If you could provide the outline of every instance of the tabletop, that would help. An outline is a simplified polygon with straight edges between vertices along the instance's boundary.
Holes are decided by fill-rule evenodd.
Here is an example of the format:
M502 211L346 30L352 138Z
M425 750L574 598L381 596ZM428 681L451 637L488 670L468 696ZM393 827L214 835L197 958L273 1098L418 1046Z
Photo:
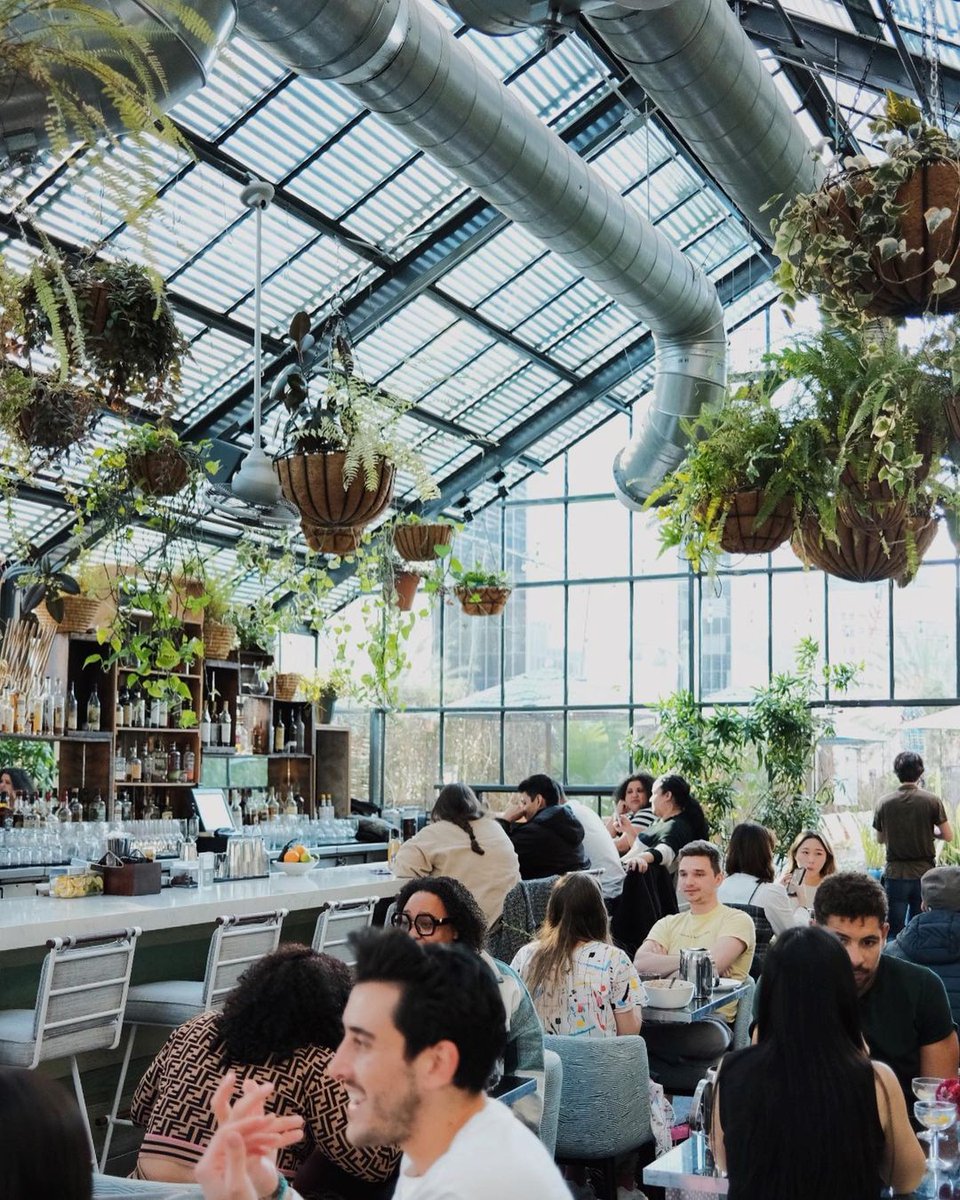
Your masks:
M666 1009L647 1005L642 1008L642 1017L644 1022L655 1023L690 1023L703 1019L717 1010L739 999L748 989L748 985L745 981L734 988L713 991L707 1000L692 999L689 1004L678 1009Z
M488 1093L491 1098L499 1100L506 1105L511 1106L524 1096L531 1094L536 1090L536 1082L533 1078L509 1075L504 1075Z

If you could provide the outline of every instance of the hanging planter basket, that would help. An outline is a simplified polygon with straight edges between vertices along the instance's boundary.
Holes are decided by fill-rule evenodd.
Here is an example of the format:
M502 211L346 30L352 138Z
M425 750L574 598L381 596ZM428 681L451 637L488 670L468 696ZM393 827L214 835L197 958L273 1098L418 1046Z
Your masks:
M234 626L221 623L207 618L203 623L202 638L204 646L204 657L208 659L226 660L238 642L237 632Z
M394 465L381 458L375 489L368 490L362 470L357 473L347 487L344 483L345 452L340 451L296 453L278 459L275 465L284 497L296 506L305 524L328 529L342 530L346 528L361 529L373 521L389 506L393 493L395 470Z
M793 505L790 499L781 500L765 519L757 523L757 517L765 502L765 494L762 490L754 489L733 494L730 498L720 541L723 550L731 554L764 554L773 551L790 537L794 528Z
M920 165L896 192L895 203L900 211L896 237L906 243L908 255L896 254L884 262L875 248L870 257L870 271L856 280L856 290L868 299L858 300L858 307L869 316L901 318L920 315L928 311L945 314L960 310L960 222L960 164L950 160L939 160ZM846 174L827 188L828 205L819 229L821 233L837 227L847 239L859 245L859 205L849 206L850 191L864 197L873 191L873 167ZM957 285L936 295L932 288L938 277L933 266L938 260L948 265L946 276ZM923 215L931 209L948 210L950 214L931 232ZM830 280L829 268L824 267L824 276Z
M16 418L16 433L22 444L54 458L65 453L88 437L96 412L96 400L92 394L72 387L59 386L55 381L38 376L33 379L29 398L19 411Z
M312 525L302 522L301 526L307 546L313 551L338 556L350 555L356 552L360 544L362 530L349 527L338 528L334 527L326 528Z
M416 572L408 571L395 571L393 578L393 587L397 608L403 612L411 612L421 577Z
M474 588L459 586L455 588L455 593L465 614L473 616L494 616L500 614L504 609L511 592L509 587L478 587Z
M150 453L128 454L127 467L131 481L145 494L157 497L168 497L179 493L188 482L190 469L187 459L177 447L171 444Z
M109 622L112 614L112 605L109 599L94 599L82 596L65 594L61 598L63 606L63 617L59 621L51 615L44 601L33 611L41 628L54 628L61 634L90 632Z
M952 437L955 441L960 442L960 394L955 394L944 402L944 412L950 431Z
M900 529L907 514L907 498L895 498L887 482L873 479L864 484L858 482L847 467L841 478L841 484L836 495L838 515L844 524L869 534L877 534Z
M302 677L299 673L280 673L275 676L274 683L274 695L277 700L285 702L292 701L300 685Z
M394 545L400 555L408 562L430 562L436 557L436 547L450 545L454 531L452 526L444 524L419 524L417 525L396 525L393 535Z
M824 538L815 518L806 518L791 543L795 553L803 562L838 578L854 582L873 582L893 578L905 586L915 574L910 565L909 540L914 540L917 566L936 535L937 521L929 516L907 517L896 527L883 535L854 528L837 519L838 544Z

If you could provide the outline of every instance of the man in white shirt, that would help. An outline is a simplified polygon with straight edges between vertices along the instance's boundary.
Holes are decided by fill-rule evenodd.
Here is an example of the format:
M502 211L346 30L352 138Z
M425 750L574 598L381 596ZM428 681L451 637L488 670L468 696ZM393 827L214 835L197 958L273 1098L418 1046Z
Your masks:
M573 813L584 829L583 847L593 869L600 868L598 879L604 898L610 907L613 901L619 898L623 889L625 872L616 844L603 821L595 810L567 796L558 783L562 803Z
M347 1136L356 1145L399 1144L404 1152L394 1200L532 1200L569 1200L569 1191L543 1144L503 1105L485 1095L484 1087L505 1044L505 1016L496 981L480 957L460 945L425 945L402 933L368 933L353 940L357 951L356 980L343 1017L345 1037L327 1070L344 1085L349 1096Z

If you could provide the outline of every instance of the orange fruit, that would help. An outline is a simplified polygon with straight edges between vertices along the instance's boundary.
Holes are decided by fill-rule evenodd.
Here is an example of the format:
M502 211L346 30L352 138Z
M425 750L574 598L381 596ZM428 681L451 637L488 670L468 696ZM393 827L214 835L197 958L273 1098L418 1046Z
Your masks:
M300 854L294 849L290 849L283 854L282 861L286 863L296 863L300 861Z

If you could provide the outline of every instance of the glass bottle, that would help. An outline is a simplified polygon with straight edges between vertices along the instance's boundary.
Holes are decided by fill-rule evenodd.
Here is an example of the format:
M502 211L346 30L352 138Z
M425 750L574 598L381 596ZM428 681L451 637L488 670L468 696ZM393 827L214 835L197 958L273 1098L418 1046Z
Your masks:
M191 783L196 782L196 755L192 748L188 746L185 750L182 757L182 763L181 778L182 782Z
M143 812L143 820L156 820L158 817L158 811L152 791L147 792L144 803Z
M69 808L70 820L75 823L83 821L83 811L78 788L74 788L71 793Z
M276 721L274 729L273 744L273 753L282 753L284 748L285 738L285 731L279 711L276 716Z
M87 703L86 714L86 729L90 731L100 731L101 708L96 685L95 683Z
M297 713L297 719L295 727L295 752L299 755L305 754L306 736L306 727L303 718L302 710Z
M120 719L120 724L124 726L130 726L132 723L133 713L132 690L125 686L121 688L119 695Z
M234 738L234 743L237 753L242 754L249 753L249 737L244 718L244 704L238 699L237 710L237 717L235 725Z
M283 809L284 816L291 817L295 817L299 814L293 789L290 786L288 789Z
M135 687L135 701L131 704L133 724L139 728L146 728L146 699L142 689L138 683Z
M94 799L90 807L91 819L95 821L102 822L106 820L106 806L101 793L98 788L95 794Z
M61 799L55 811L55 816L58 822L65 823L72 821L68 789L64 789Z
M269 792L266 808L267 821L273 821L277 820L280 811L279 806L274 789L272 787Z
M32 692L30 705L31 715L32 732L38 735L43 732L44 704L44 699L42 691L38 687Z
M209 747L211 744L211 722L209 704L205 699L200 726L201 742L203 747Z
M168 701L165 695L161 695L158 699L157 704L157 728L167 728L169 719L169 706Z
M128 822L132 817L133 807L129 794L125 791L120 793L118 804L118 810L119 820L122 822Z
M121 782L127 780L127 760L124 752L122 748L118 743L115 754L114 763L114 781Z
M123 724L123 706L120 692L118 691L115 699L114 730L121 728Z
M55 737L60 737L64 734L66 701L61 685L59 676L55 682L53 708L53 733Z
M138 746L135 741L132 747L132 751L127 758L126 763L126 779L131 782L140 782L142 778L142 763L138 753Z
M53 729L54 695L49 674L44 679L42 699L41 732L45 735L52 735Z
M67 699L66 712L66 730L75 732L78 728L78 704L75 692L75 686L73 681L71 681Z
M181 755L176 743L171 743L167 756L167 781L173 783L180 783L181 761Z
M233 744L231 715L225 699L219 720L219 744L224 747L231 747Z

